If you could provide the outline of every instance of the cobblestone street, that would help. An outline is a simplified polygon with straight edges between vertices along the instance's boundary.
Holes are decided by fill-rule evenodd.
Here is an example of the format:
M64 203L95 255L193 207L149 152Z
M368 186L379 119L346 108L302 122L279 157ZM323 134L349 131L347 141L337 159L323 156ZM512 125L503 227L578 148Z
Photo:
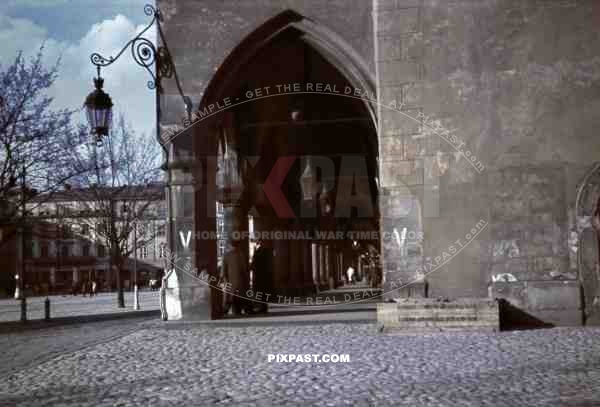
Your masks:
M565 328L497 333L450 333L396 336L377 334L373 324L280 325L247 327L229 327L208 323L178 324L152 320L128 325L127 330L115 323L97 325L102 329L74 332L85 327L73 327L61 340L71 338L72 344L88 341L86 346L64 350L50 358L40 358L37 363L20 364L3 355L3 365L14 363L12 373L4 368L0 381L0 405L43 406L54 405L77 406L199 406L216 404L243 405L318 405L495 406L600 406L600 330L591 328ZM20 353L30 353L51 345L58 338L50 332L33 332L6 335L0 338L4 352L10 352L11 347ZM268 354L308 354L349 354L351 363L277 363L267 361Z

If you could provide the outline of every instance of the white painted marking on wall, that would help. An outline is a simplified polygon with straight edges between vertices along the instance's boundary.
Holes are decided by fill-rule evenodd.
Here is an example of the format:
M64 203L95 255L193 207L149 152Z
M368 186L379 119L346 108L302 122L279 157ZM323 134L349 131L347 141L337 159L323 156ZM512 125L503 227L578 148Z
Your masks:
M191 238L191 230L189 231L187 231L187 236L184 236L183 232L179 230L179 234L183 248L187 249L189 246L189 245Z

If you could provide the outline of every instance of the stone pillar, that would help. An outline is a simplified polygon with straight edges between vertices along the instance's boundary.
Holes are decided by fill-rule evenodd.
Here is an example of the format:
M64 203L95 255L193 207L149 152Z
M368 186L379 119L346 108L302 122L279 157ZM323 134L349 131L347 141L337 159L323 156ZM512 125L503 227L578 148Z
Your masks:
M289 275L289 241L282 239L275 239L273 242L274 254L273 261L274 283L274 290L276 295L285 295L288 287Z
M318 245L319 249L319 283L321 289L327 285L326 269L325 254L325 245L321 244Z
M302 241L303 259L303 295L308 295L314 291L313 272L312 249L312 243L308 240Z
M335 262L333 249L330 245L326 245L326 265L327 273L326 271L328 289L333 290L335 287Z
M318 292L319 290L319 247L318 243L311 243L311 263L312 279L313 285Z
M344 275L345 275L343 252L344 251L340 251L338 254L338 277L339 281L345 281Z
M196 280L191 290L190 307L194 309L192 314L205 318L217 319L222 317L222 292L218 286L217 261L216 216L216 159L212 149L215 144L211 139L196 131L194 135L194 152L201 163L204 176L199 181L195 175L195 185L202 183L200 189L196 186L194 205L194 229L196 234L207 232L210 238L197 240L194 249L195 266L200 272L204 269L213 281L208 288L205 284L198 285Z
M378 107L380 151L380 206L382 218L382 231L385 236L401 236L403 229L415 232L420 230L421 214L416 207L418 190L422 197L424 180L422 159L417 154L430 154L438 149L439 135L428 132L415 118L419 112L424 112L423 101L418 98L426 70L423 66L423 43L422 3L405 0L390 2L382 0L374 2L373 16L377 23L375 37L381 54L376 63L381 74L378 79L377 94L386 95L389 100L397 100L399 110L406 111L401 114L394 110ZM421 262L421 254L416 252L406 257L406 247L398 245L398 239L386 239L381 242L383 265L384 300L400 296L400 291L393 288L401 281L413 281ZM404 45L388 40L392 37L399 37L405 34L412 34L411 52L415 52L415 58L403 49ZM391 16L401 18L404 23L400 26L389 24ZM399 58L387 58L391 55L397 53Z
M289 294L292 296L300 295L304 287L304 270L303 266L304 260L303 252L304 244L303 240L290 240L289 245L290 249L289 264L290 275L289 276Z
M228 236L230 240L236 238L240 241L240 247L244 257L246 266L245 269L249 270L249 249L248 226L248 215L245 206L240 205L232 207L232 217L231 232L228 231ZM249 272L245 276L246 280L244 285L249 288Z
M329 246L327 245L323 245L323 251L324 275L324 279L323 279L326 285L328 285L329 275L330 275L329 258Z
M334 247L332 251L332 263L333 267L332 271L334 284L334 288L336 288L340 285L339 270L339 261L338 248Z
M361 255L358 255L357 258L357 270L359 278L362 280L364 279L362 265L362 260Z
M207 319L220 317L219 306L223 302L219 298L220 292L217 285L216 196L215 174L216 168L216 150L215 133L204 127L198 126L178 135L169 145L169 162L167 194L167 200L169 215L169 225L168 242L170 250L163 283L165 288L163 308L166 312L167 319ZM204 279L197 278L204 271L210 278Z

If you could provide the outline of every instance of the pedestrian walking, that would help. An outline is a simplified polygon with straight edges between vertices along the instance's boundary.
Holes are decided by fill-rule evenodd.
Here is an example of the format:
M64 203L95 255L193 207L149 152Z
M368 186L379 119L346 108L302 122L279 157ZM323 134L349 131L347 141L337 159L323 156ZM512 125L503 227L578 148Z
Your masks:
M347 274L348 282L351 286L352 285L354 284L354 268L351 266L349 266L347 270Z

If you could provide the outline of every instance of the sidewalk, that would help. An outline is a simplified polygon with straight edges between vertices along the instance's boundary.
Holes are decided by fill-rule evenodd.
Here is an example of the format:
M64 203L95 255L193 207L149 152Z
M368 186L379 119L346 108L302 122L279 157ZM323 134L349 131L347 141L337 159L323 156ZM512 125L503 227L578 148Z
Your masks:
M27 323L20 322L20 301L12 299L0 299L0 333L23 329L34 329L62 325L130 318L142 318L155 317L157 323L164 324L160 319L160 300L158 291L141 291L139 295L140 303L140 311L133 310L133 292L125 292L125 308L117 308L117 292L101 293L93 297L62 295L49 296L51 307L51 321L44 321L44 306L45 296L27 298ZM376 304L381 298L367 298L360 302L345 303L343 298L345 294L370 289L360 286L352 286L321 292L318 297L338 298L339 303L335 304L312 305L270 304L268 314L247 315L237 318L231 315L219 320L199 320L190 315L182 320L168 321L165 326L174 326L200 323L215 326L240 326L286 324L363 323L372 323L376 321ZM306 298L303 297L301 303L306 304ZM380 294L376 288L375 293Z
M188 316L181 320L165 321L157 322L161 327L178 329L182 327L200 326L207 327L242 327L284 325L312 325L341 324L375 324L377 320L377 303L381 302L380 289L373 289L374 297L358 301L345 302L343 295L366 290L370 292L370 288L363 286L351 286L321 292L313 297L300 297L300 304L306 304L306 298L313 298L312 304L316 304L315 297L327 298L337 298L339 302L320 305L295 305L288 303L269 303L268 313L237 316L230 314L221 319L213 320L197 319L193 316Z
M96 320L104 318L108 315L123 314L136 314L141 312L133 310L133 292L125 292L125 308L118 308L117 303L117 292L100 293L93 297L85 296L60 295L31 297L27 298L27 318L30 322L44 320L44 303L46 298L50 299L51 320L77 319L82 320L96 316ZM0 303L0 323L20 322L20 301L13 299L2 299ZM160 310L159 291L139 291L140 310L145 312L150 311L158 314Z

